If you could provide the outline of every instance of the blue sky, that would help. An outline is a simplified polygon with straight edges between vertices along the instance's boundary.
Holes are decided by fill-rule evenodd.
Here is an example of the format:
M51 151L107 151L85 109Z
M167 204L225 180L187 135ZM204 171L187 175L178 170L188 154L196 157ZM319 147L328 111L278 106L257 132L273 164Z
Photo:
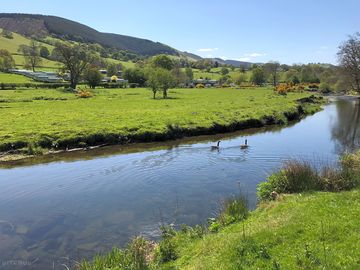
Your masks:
M346 39L348 35L360 30L360 0L220 0L184 0L180 1L170 0L111 0L103 1L67 0L56 1L42 0L2 0L0 12L34 13L60 16L80 22L101 31L128 35L145 38L164 43L181 50L188 51L206 57L218 57L255 62L263 62L274 60L289 64L296 63L321 62L336 63L336 54L339 44Z

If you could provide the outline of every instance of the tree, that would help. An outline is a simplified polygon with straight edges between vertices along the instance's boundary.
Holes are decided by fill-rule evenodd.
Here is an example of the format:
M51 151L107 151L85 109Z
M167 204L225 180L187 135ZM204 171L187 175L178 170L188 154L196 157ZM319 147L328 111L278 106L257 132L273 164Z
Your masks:
M174 63L172 59L168 56L164 54L159 54L161 55L154 56L151 60L151 64L156 68L161 68L169 70L172 70L174 67Z
M50 52L47 47L43 46L40 48L40 56L47 59L48 57L49 59L50 53Z
M110 77L114 75L117 75L118 73L118 68L116 64L115 63L111 63L107 65L107 76Z
M193 81L194 76L193 73L192 68L188 67L185 70L186 79L186 83L189 84L191 84Z
M172 72L173 75L176 81L176 85L178 85L185 84L186 82L186 75L184 71L182 71L180 65L175 65L171 72Z
M3 29L1 35L2 36L5 38L9 39L13 39L13 33L10 31L6 29Z
M103 77L96 66L91 66L86 69L84 73L84 78L87 82L90 87L90 88L94 89L100 84Z
M59 58L58 60L64 64L64 68L69 71L70 75L70 87L75 89L82 75L85 70L92 62L93 57L88 53L84 47L80 45L76 45L72 46L60 42L55 45L56 54Z
M264 65L264 70L267 75L270 76L272 84L275 89L278 83L278 79L279 75L280 64L279 62L271 61Z
M240 85L247 80L247 77L245 73L240 73L236 75L235 79L235 83L239 85Z
M352 88L360 94L360 33L358 32L351 36L350 35L348 40L342 44L339 48L338 56L339 62L342 67L349 78L351 83Z
M0 71L5 72L7 72L15 66L15 62L10 52L4 49L0 49Z
M253 83L260 86L264 84L266 80L264 71L263 70L261 67L257 67L252 70L251 81Z
M144 69L140 68L127 68L129 69L125 69L123 73L123 78L127 80L128 80L129 83L135 83L139 85L140 86L144 86L146 82L146 78L145 74Z
M162 91L163 93L163 97L165 100L168 96L167 92L169 88L173 87L176 83L176 79L172 73L172 72L166 69L162 68L148 68L146 74L147 72L147 83L148 87L152 90L154 100L156 97L156 92L158 91Z
M226 67L222 67L220 73L222 73L220 74L224 76L230 73L229 72L229 71Z
M38 43L36 41L32 40L31 39L30 45L20 45L19 50L23 55L25 59L25 66L28 67L30 67L35 73L35 69L42 61L42 60L40 56L40 47Z

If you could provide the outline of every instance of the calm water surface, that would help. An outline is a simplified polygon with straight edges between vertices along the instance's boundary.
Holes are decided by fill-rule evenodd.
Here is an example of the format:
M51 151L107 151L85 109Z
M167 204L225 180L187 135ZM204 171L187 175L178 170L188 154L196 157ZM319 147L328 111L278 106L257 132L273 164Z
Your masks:
M346 150L351 151L360 145L360 112L359 99L337 99L322 111L286 128L270 128L227 135L220 135L160 144L148 144L135 148L123 148L122 152L116 152L114 147L87 153L79 153L63 156L49 157L40 164L23 164L19 167L0 169L0 269L63 269L61 263L69 265L83 257L90 257L99 252L107 251L114 245L123 246L134 234L142 234L149 237L157 238L159 223L186 223L191 225L205 222L207 218L215 214L221 200L238 192L240 186L241 191L246 194L252 207L256 206L256 185L281 166L282 162L290 158L296 157L321 163L331 163L336 161L338 154ZM210 146L220 138L220 151L211 151ZM251 148L241 151L240 146L247 137Z

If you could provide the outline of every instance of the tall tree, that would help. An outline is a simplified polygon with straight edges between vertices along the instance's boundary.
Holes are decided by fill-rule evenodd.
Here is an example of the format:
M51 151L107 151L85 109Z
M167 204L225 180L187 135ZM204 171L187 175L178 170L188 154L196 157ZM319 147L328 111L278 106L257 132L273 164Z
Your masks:
M276 87L278 83L279 75L280 64L279 62L271 61L264 65L264 70L267 75L271 78L271 83L273 84L274 88Z
M151 60L151 63L154 67L159 68L167 69L168 70L172 70L174 67L174 61L168 56L164 54L154 56Z
M350 80L353 89L359 93L360 93L360 33L358 32L353 35L348 37L350 38L342 44L339 48L338 56L340 65L341 65L348 76Z
M168 89L176 85L176 79L172 73L172 72L166 69L162 68L148 68L146 74L147 72L147 83L148 87L152 90L154 99L156 98L156 92L158 91L162 91L163 93L163 97L165 100L168 96Z
M264 84L266 80L265 74L262 68L261 67L257 67L253 69L252 68L251 82L255 84L260 86Z
M83 73L88 66L88 65L92 64L93 58L86 50L83 46L79 45L72 46L60 42L56 44L55 49L58 56L58 60L64 64L64 68L70 73L70 87L75 89Z
M15 66L15 62L10 52L4 49L0 49L0 71L4 72L8 72L9 70Z
M84 72L84 78L87 82L90 87L90 88L94 89L100 84L103 77L99 70L97 66L88 66Z
M35 68L39 66L42 61L42 59L40 55L40 47L39 43L33 40L32 39L29 45L20 45L19 50L23 55L25 59L25 66L28 67L30 67L35 73Z

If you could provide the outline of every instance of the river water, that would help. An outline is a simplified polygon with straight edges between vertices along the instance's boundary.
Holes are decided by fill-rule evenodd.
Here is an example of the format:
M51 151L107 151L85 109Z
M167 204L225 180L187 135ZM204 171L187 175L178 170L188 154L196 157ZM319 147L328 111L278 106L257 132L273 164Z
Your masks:
M310 160L320 165L335 163L340 153L358 148L360 143L360 108L358 99L344 98L335 98L324 110L299 122L283 128L271 127L224 135L206 136L163 143L144 144L129 146L110 147L93 151L50 156L6 167L0 168L0 269L65 269L60 264L70 265L84 257L90 258L96 253L109 251L113 245L122 246L134 235L141 234L151 238L157 238L159 223L187 224L192 225L206 222L207 218L215 215L221 200L241 191L247 197L252 208L256 207L256 185L265 180L270 173L278 169L285 160L295 158ZM217 140L221 140L219 151L211 151L211 145L215 145ZM244 150L240 149L240 145L244 143L247 137L250 147Z

